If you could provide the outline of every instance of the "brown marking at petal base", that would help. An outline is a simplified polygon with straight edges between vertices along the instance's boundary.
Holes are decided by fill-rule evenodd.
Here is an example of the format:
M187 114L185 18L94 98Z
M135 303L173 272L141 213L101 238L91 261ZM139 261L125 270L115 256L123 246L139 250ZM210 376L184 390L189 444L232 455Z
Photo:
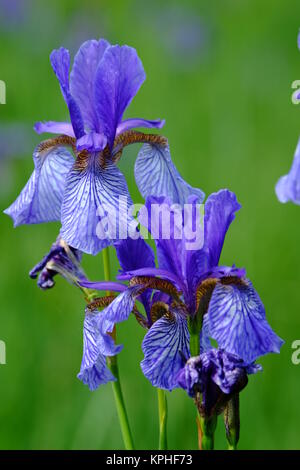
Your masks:
M165 317L166 318L167 318L170 323L174 323L176 320L174 315L170 310L164 315Z
M137 285L141 285L145 288L155 289L164 292L173 297L177 299L179 299L180 295L180 293L172 283L166 280L159 278L150 277L144 276L137 276L130 279L129 285L132 286Z
M80 151L82 152L77 153L76 161L75 162L74 169L77 170L82 171L86 169L88 164L88 160L89 154L87 150Z
M100 308L104 308L108 306L115 298L115 296L111 295L110 296L100 297L95 298L92 302L87 305L87 309L91 311L92 312L99 309Z
M76 139L72 137L64 135L60 135L60 136L42 141L37 147L37 151L41 153L50 150L55 147L60 146L71 146L72 150L76 153Z
M226 276L220 279L220 283L223 285L229 285L231 284L239 286L247 286L247 283L245 279L239 277L233 276Z
M148 329L149 326L148 323L147 319L140 313L136 305L134 305L133 310L133 314L134 314L137 321L142 327Z
M203 314L204 315L207 311L209 303L210 300L214 289L218 281L218 279L214 278L208 278L199 284L196 290L196 311L198 311L200 306L201 306L201 310Z
M166 303L159 301L153 304L151 308L150 315L151 319L153 323L163 316L168 314L169 312L169 307Z
M118 135L114 141L113 156L113 161L118 162L122 154L123 148L131 144L138 143L147 143L157 145L165 146L169 143L166 137L156 134L148 134L141 132L130 130Z
M74 168L77 170L82 171L86 169L88 164L89 160L90 153L86 150L82 150L82 151L77 153L77 156ZM104 169L106 168L106 164L109 159L111 159L110 152L110 151L107 145L104 150L100 152L97 153L97 156L98 162L101 168Z

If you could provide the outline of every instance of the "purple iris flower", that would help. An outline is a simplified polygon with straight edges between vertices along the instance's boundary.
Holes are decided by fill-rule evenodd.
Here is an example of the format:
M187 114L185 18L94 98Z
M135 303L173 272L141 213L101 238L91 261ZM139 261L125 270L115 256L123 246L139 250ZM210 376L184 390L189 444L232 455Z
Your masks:
M283 203L290 201L295 204L300 205L300 139L299 139L295 153L293 162L290 170L288 174L281 177L278 181L275 189L278 200Z
M203 316L203 326L199 339L200 352L205 352L210 346L210 338L216 340L219 348L240 358L245 364L250 365L260 356L272 352L278 353L283 342L273 331L267 322L263 305L251 282L245 278L245 270L233 267L219 266L219 260L226 233L240 206L234 194L227 190L222 190L209 196L205 204L204 227L204 245L196 250L188 250L185 237L178 238L176 230L170 231L170 239L165 239L160 232L161 228L151 223L147 224L148 229L159 233L156 245L159 269L155 267L154 256L149 246L142 240L120 241L117 247L117 253L123 272L119 276L119 280L129 280L129 287L122 286L122 292L106 309L99 313L97 327L98 335L102 338L112 331L114 324L126 320L135 307L136 301L142 301L146 314L145 323L148 330L143 341L144 358L141 364L143 372L155 387L171 390L178 386L177 375L190 355L189 343L190 335L188 326L190 319L194 319L199 311ZM159 198L149 197L146 202L148 216L154 203L163 203L169 210L171 220L174 210L169 200L164 197ZM102 290L106 289L103 283L88 283L82 282L83 286ZM196 208L196 199L190 198L189 203ZM130 269L134 259L135 267ZM147 294L146 300L141 298Z
M51 247L50 251L43 258L40 262L36 264L29 274L32 279L38 278L37 284L41 289L46 290L53 287L55 284L54 277L58 274L62 275L66 280L73 284L78 285L79 280L84 281L86 277L80 263L81 263L82 254L80 251L68 246L58 235L58 237Z
M90 40L83 44L76 55L71 73L69 78L70 59L69 52L63 48L52 51L50 58L52 67L58 79L63 96L69 110L70 122L60 122L50 121L36 124L35 129L38 133L47 132L61 135L45 141L38 145L33 154L35 168L27 184L17 199L5 212L13 218L14 226L54 221L62 221L60 236L67 244L81 251L94 255L117 238L118 234L112 235L103 219L106 214L115 214L119 224L128 227L128 210L132 203L125 178L116 165L125 146L134 143L144 143L138 158L135 171L136 183L145 198L151 190L154 194L166 194L170 192L172 197L182 200L192 191L197 191L200 200L204 197L202 191L193 189L182 180L171 160L167 139L158 135L148 134L131 130L138 127L151 128L162 128L164 121L157 120L146 120L139 118L123 119L123 114L145 79L144 69L135 49L127 46L111 46L106 40ZM120 206L121 197L125 202Z
M114 379L106 365L106 357L118 354L122 349L122 345L115 345L114 341L110 335L112 333L115 323L127 320L133 310L138 321L142 326L147 327L150 316L151 304L150 289L141 289L141 286L128 286L121 282L96 282L82 281L79 285L92 289L115 292L120 294L116 297L101 297L95 300L86 308L84 324L84 343L82 363L78 378L84 382L92 391L100 385L104 384L108 381ZM144 266L155 266L154 254L152 250L141 237L135 240L129 238L118 242L115 245L121 267L125 271L132 269L138 269ZM137 298L144 307L146 317L139 311L135 305Z
M198 356L189 358L185 365L179 372L177 378L179 386L186 390L189 395L197 401L197 393L201 393L202 397L199 411L202 416L208 418L223 411L226 404L233 394L239 393L247 384L248 380L247 375L256 373L262 370L261 366L256 364L250 365L245 364L240 358L223 350L211 348Z

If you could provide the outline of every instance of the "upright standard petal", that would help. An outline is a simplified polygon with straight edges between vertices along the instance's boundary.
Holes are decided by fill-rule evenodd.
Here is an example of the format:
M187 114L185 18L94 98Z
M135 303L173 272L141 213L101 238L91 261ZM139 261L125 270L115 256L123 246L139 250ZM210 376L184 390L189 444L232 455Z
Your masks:
M116 379L107 367L105 355L101 354L97 345L97 335L95 327L95 315L90 313L86 315L84 322L83 345L83 356L80 371L77 377L93 391L101 385L111 381L115 381Z
M36 147L33 157L35 168L29 180L17 199L9 208L4 211L7 214L14 220L14 226L25 224L31 224L54 221L60 221L61 207L66 178L74 162L72 154L65 148L61 146L55 147L46 145L47 141Z
M182 226L183 222L182 215L182 208L177 205L173 205L168 197L162 196L160 197L148 196L145 205L141 210L138 217L141 224L148 229L155 241L157 252L158 264L160 269L169 272L180 280L182 277L182 259L183 255L182 244Z
M77 161L68 175L62 208L62 222L61 237L70 245L86 253L94 255L117 239L127 235L127 231L129 220L128 209L132 203L124 176L114 164L107 162L104 169L101 165L99 154L91 154L82 167Z
M48 121L46 122L36 122L34 126L34 129L37 134L48 133L57 134L61 134L66 135L71 137L75 137L74 131L71 123L65 122Z
M201 249L191 250L186 253L186 274L190 287L193 292L205 274L212 273L218 265L226 233L235 216L235 212L241 207L236 198L235 194L226 189L210 195L205 202L204 211L204 243Z
M116 241L115 247L117 255L121 268L121 272L131 271L142 268L146 268L151 267L155 268L155 257L154 253L152 249L145 241L140 235L137 239L128 238L123 240Z
M219 261L224 242L225 236L230 225L235 218L235 214L241 207L236 198L236 195L232 192L226 189L210 195L205 203L204 234L204 249L207 251L209 259L208 264L212 267L217 266Z
M144 374L154 387L171 390L178 386L177 379L177 375L179 371L183 366L186 360L189 356L189 334L186 320L178 314L174 314L173 318L162 317L154 323L145 336L143 342L142 347L144 354L144 358L141 363L141 367Z
M145 199L149 196L165 196L169 198L172 203L184 204L188 202L188 197L192 194L198 197L198 203L203 202L205 195L201 190L190 186L181 176L172 161L168 144L165 146L160 145L144 144L139 153L135 165L135 177L138 188L140 192Z
M73 97L70 92L69 83L69 78L70 58L69 53L66 49L61 47L61 48L57 50L53 50L50 56L50 61L53 69L60 84L61 91L66 102L68 107L73 128L75 136L78 138L82 137L84 134L84 125L80 109L77 103Z
M101 131L107 136L109 145L112 148L117 128L121 121L125 110L139 89L145 79L145 74L142 63L134 49L130 47L117 45L107 48L99 65L96 73L95 84L95 99L98 118L101 124Z
M290 171L287 175L282 176L277 183L275 189L278 200L282 203L285 203L289 201L293 202L295 204L300 205L300 138L297 147L295 153L293 162Z
M97 114L95 107L94 90L96 71L105 51L110 45L105 39L98 40L90 40L83 43L74 58L74 62L70 76L70 90L72 95L78 104L80 108L85 125L87 129L99 132L101 131Z
M273 331L267 322L264 307L258 295L249 280L241 280L234 284L227 284L218 283L213 292L209 305L207 317L209 332L210 336L217 341L219 347L241 358L245 363L250 364L260 356L271 352L276 353L280 353L280 348L284 342Z

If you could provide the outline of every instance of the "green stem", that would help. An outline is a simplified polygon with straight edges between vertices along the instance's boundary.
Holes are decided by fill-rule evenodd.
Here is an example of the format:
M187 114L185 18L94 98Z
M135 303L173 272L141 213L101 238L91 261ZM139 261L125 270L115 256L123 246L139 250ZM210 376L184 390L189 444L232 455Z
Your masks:
M168 414L167 403L167 399L165 391L161 389L157 389L158 401L159 423L159 450L167 450L167 418Z
M213 450L214 448L214 435L217 423L217 417L218 416L214 415L210 418L202 418L202 417L198 415L202 432L201 447L202 450Z
M109 248L106 248L102 250L103 261L104 275L104 279L105 281L109 281L111 280L110 263Z
M233 450L231 451L236 450L237 450L237 445L228 445L227 451L228 450Z
M197 356L200 354L200 333L202 325L202 318L201 320L188 317L188 325L190 336L190 352L192 357Z
M117 357L116 355L112 357L108 357L108 366L114 376L117 380L112 383L113 390L117 411L124 444L126 450L133 450L134 448L133 440L130 428L121 386ZM111 277L110 271L110 267L109 254L108 247L102 251L103 255L104 277L105 281L109 281ZM117 331L113 331L113 336L115 337ZM109 292L106 293L109 295Z
M108 366L112 373L117 379L115 382L112 382L112 386L119 420L121 430L125 448L127 450L134 450L134 445L127 414L120 381L117 359L117 356L113 356L108 358Z
M198 438L199 448L202 450L214 450L214 434L216 427L217 422L217 418L215 415L210 418L204 418L200 416L198 407L197 422L198 434ZM194 318L190 317L188 319L188 325L190 336L190 352L192 357L198 356L200 353L200 341L199 339L202 326L203 315L201 313ZM197 406L201 404L202 398L200 392L197 401Z
M226 437L228 445L228 450L236 450L239 439L240 431L240 424L239 401L239 393L235 393L231 398L227 404L224 413L224 420L226 432Z

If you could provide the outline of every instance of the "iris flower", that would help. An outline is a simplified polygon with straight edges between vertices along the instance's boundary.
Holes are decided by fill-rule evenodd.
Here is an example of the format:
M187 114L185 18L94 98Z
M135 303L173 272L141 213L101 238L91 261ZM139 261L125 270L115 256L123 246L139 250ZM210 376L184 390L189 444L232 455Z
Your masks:
M276 184L275 191L278 199L281 203L285 203L290 201L295 204L300 205L300 139L299 139L292 164L289 173L281 177ZM297 45L300 50L300 31L297 40ZM300 100L300 94L299 92L296 99Z
M290 170L288 174L281 177L278 181L275 189L277 197L280 202L285 203L290 201L295 204L300 205L300 138L297 147L295 153L293 162Z
M78 286L78 281L86 279L85 274L81 266L82 253L78 250L74 249L66 244L59 236L56 241L52 245L50 250L43 258L40 262L36 264L29 274L32 279L38 279L37 283L40 288L44 290L51 288L55 285L54 277L59 274L65 278L69 282Z
M220 266L219 261L226 233L240 206L234 194L227 190L222 190L209 196L205 204L204 227L204 242L201 248L187 251L186 238L177 238L176 231L172 231L170 239L164 239L160 227L156 227L148 220L148 228L159 234L156 244L158 265L156 269L152 249L141 239L120 241L116 248L122 271L118 280L129 280L129 286L119 283L110 285L109 289L121 292L103 311L94 310L94 333L98 339L99 354L110 355L118 353L120 347L115 345L109 334L113 331L114 325L127 319L132 311L148 329L142 344L144 356L141 366L145 376L149 379L153 386L169 390L178 387L178 374L190 356L190 337L189 326L199 314L203 319L203 327L198 339L201 354L210 348L210 338L216 340L219 348L241 359L245 365L251 365L258 357L271 352L278 353L283 342L273 331L267 322L264 307L257 293L250 282L245 276L245 270L230 266ZM175 215L171 201L164 197L159 198L149 197L146 202L147 214L151 214L151 205L155 203L164 204L169 210L171 219ZM106 291L108 287L105 283L87 283L83 281L83 286ZM144 304L145 317L136 308L137 303ZM196 208L196 199L189 197L189 203Z
M224 411L225 406L232 396L240 392L248 384L248 374L254 374L263 369L257 364L247 365L240 358L221 349L210 348L199 356L189 358L185 365L179 372L177 378L179 386L186 390L190 397L194 398L199 408L200 415L208 419L215 414L219 414ZM201 403L197 403L197 393L201 394Z
M80 48L75 57L73 66L69 78L70 60L69 52L63 48L52 51L50 58L52 67L59 82L62 94L69 110L70 122L40 122L35 125L35 130L39 133L48 132L60 135L39 144L34 151L33 158L35 168L28 182L17 199L5 212L13 218L14 226L54 221L61 221L60 237L73 248L94 255L118 237L112 235L103 219L106 214L115 214L119 224L128 227L127 212L132 203L125 178L116 165L125 146L134 143L146 143L142 148L136 163L135 174L137 185L145 198L150 192L165 194L171 191L171 196L180 199L191 189L181 178L171 160L167 140L162 136L133 131L132 128L161 128L165 122L160 120L147 120L139 118L123 119L123 114L145 80L145 74L142 63L134 49L128 46L110 45L105 39L86 41ZM199 199L204 198L203 193L199 190ZM121 196L125 202L120 206Z

